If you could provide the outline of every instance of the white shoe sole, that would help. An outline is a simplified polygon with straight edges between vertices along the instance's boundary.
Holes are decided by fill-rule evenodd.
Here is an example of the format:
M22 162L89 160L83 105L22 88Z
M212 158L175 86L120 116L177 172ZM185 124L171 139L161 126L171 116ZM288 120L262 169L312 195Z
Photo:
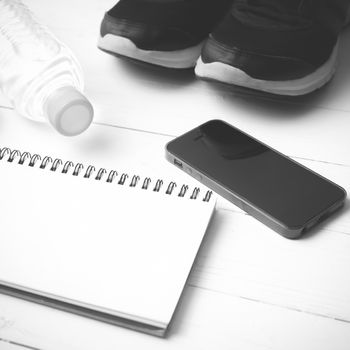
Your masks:
M337 43L328 61L312 73L300 79L281 81L272 81L257 79L250 76L242 70L220 62L204 63L200 57L195 68L195 72L198 77L209 79L262 91L274 94L283 95L295 96L307 94L320 88L330 80L334 74L336 69L338 50L338 45Z
M139 48L130 40L123 37L110 34L106 34L104 37L100 37L98 43L98 47L103 50L145 62L164 67L182 69L191 68L195 66L200 55L203 42L197 45L186 49L173 51L158 51L144 50Z

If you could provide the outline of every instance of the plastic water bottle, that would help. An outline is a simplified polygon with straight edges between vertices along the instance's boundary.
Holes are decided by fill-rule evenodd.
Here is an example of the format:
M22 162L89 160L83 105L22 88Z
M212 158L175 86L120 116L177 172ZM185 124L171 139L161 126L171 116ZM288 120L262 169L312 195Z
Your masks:
M29 9L19 0L0 0L0 87L3 93L8 97L19 114L37 121L49 121L54 128L63 135L70 136L79 134L88 128L92 121L93 115L93 107L82 93L83 89L82 69L71 51L59 41L45 28L37 22Z

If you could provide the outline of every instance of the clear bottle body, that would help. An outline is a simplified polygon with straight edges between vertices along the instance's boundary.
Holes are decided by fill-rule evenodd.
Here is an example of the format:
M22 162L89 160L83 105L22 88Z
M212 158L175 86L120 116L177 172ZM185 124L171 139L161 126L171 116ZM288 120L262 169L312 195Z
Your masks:
M19 0L0 0L0 84L3 94L7 96L19 114L37 121L48 121L46 106L50 97L58 90L66 87L75 88L78 92L83 92L83 76L81 68L77 60L69 48L56 39L52 33L37 22L30 10Z

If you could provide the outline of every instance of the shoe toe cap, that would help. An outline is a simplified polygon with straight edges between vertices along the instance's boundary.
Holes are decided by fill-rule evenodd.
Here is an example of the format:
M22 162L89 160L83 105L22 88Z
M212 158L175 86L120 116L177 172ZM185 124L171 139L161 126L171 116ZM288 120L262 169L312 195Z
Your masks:
M111 18L106 14L101 24L100 32L101 38L107 34L109 34L124 37L130 40L139 48L145 50L173 51L182 49L193 46L196 43L189 33L177 28L167 28L167 27L135 22L130 20Z

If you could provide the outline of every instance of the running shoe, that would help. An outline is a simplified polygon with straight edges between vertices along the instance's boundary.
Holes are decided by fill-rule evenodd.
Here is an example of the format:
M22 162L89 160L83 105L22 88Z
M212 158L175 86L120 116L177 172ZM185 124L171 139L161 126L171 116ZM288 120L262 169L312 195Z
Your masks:
M102 50L160 66L175 68L187 68L194 67L199 56L204 41L217 24L225 16L233 0L121 0L105 14L101 26L98 47Z
M197 76L222 82L232 84L281 95L301 95L309 93L319 88L328 82L335 72L338 52L338 40L340 32L346 22L349 5L349 0L236 0L227 15L211 34L203 49L195 70Z

